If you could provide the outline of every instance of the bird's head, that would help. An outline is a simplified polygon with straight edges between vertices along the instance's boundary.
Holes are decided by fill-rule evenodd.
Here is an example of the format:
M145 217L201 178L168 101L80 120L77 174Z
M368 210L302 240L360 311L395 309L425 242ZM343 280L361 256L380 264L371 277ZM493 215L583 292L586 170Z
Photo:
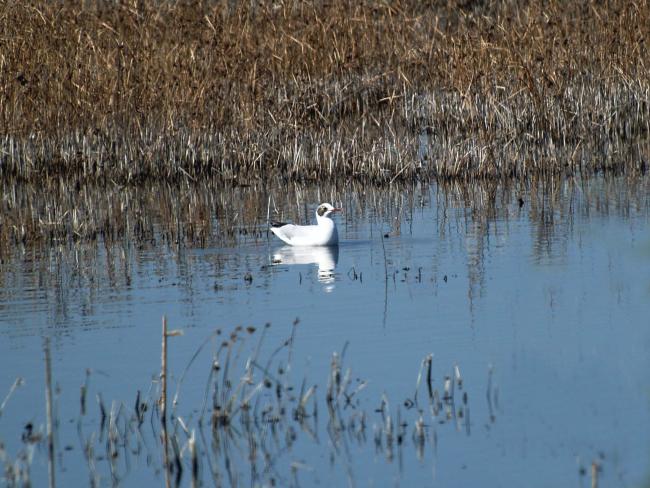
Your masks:
M337 208L328 203L323 203L318 207L316 212L318 217L331 217L331 214L335 212L341 212L343 208Z

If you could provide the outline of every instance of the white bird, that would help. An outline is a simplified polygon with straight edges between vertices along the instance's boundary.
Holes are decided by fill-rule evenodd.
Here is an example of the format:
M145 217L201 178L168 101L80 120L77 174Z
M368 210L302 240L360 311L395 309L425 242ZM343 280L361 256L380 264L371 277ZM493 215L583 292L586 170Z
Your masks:
M280 222L271 222L271 231L278 237L286 243L293 246L334 246L338 245L338 234L335 222L332 220L331 215L336 212L340 212L343 209L334 207L328 203L323 203L316 209L316 215L317 225L308 225L304 226L284 223Z

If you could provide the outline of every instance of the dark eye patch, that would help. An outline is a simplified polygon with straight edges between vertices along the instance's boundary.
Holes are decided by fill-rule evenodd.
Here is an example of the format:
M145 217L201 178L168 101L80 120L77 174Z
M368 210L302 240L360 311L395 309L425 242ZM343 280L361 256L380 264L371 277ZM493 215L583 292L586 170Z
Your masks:
M319 216L323 216L326 211L327 211L327 208L323 206L322 206L318 208L317 212Z

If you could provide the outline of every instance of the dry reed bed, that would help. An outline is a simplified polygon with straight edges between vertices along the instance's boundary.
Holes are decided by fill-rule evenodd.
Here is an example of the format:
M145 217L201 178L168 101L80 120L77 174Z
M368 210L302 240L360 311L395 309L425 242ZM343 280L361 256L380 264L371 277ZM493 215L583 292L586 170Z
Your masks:
M334 0L327 2L199 2L45 2L3 2L0 8L0 91L0 174L40 181L44 176L65 175L74 179L123 181L194 179L207 174L226 180L248 181L273 176L302 180L346 178L385 181L428 175L465 178L520 176L535 173L570 173L615 168L644 172L648 157L650 65L646 48L650 22L650 5L646 2L523 2L473 3L399 1L388 4Z

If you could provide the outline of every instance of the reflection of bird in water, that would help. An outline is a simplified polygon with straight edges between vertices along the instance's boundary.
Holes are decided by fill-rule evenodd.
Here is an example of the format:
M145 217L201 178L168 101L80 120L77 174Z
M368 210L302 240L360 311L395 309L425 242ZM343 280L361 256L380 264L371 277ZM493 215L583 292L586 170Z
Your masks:
M321 283L333 283L335 280L335 270L338 260L338 246L318 246L310 247L306 246L300 247L294 247L284 246L277 251L273 256L273 264L301 265L314 264L318 265L318 278Z
M304 226L284 223L280 222L271 222L271 230L275 235L288 244L294 246L334 246L338 245L338 234L335 222L332 219L330 215L343 209L333 207L330 203L323 203L316 209L316 214L317 224Z

